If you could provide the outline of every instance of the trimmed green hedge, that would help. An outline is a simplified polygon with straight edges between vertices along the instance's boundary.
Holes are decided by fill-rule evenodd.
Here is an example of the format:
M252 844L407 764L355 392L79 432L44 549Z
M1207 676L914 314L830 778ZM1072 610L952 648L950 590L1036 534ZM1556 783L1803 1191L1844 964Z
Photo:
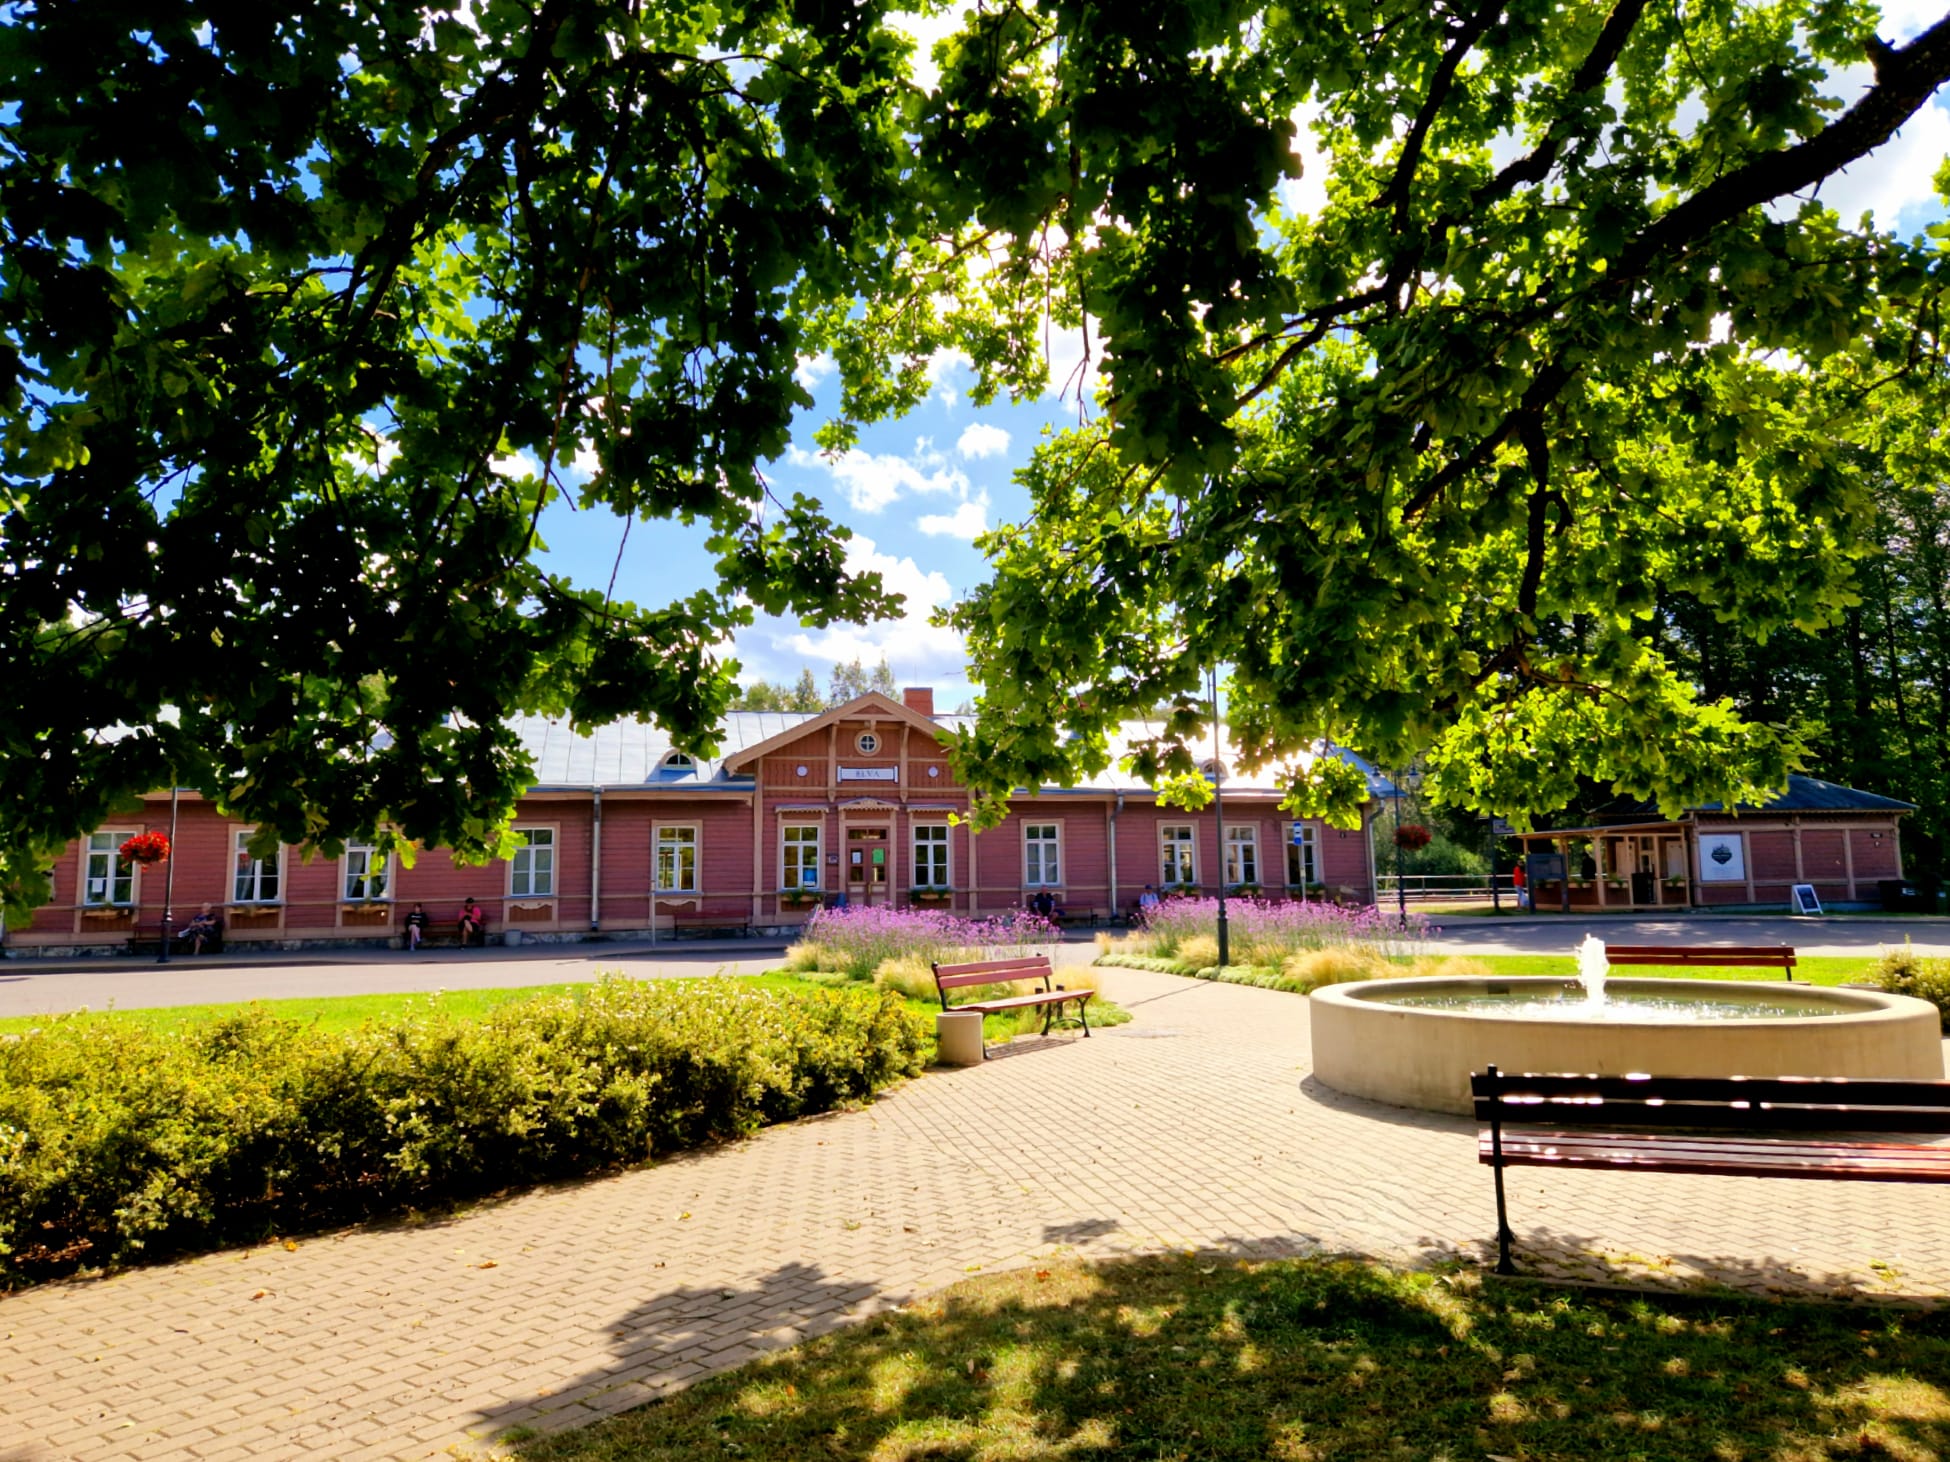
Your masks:
M891 991L766 992L722 982L607 982L580 995L546 995L464 1021L437 1012L335 1033L254 1012L160 1033L122 1022L67 1017L27 1036L0 1036L0 1284L17 1285L75 1270L355 1220L605 1168L743 1135L760 1126L835 1107L922 1069L932 1030Z

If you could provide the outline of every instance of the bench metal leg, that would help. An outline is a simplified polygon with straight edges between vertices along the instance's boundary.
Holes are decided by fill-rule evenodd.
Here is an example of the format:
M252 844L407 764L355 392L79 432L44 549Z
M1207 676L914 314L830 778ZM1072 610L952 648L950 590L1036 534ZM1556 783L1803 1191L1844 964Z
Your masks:
M1087 1039L1091 1033L1087 1020L1087 1000L1079 999L1078 1003L1079 1019L1082 1025L1084 1035Z
M1503 1275L1515 1275L1517 1271L1512 1260L1511 1249L1514 1239L1513 1230L1508 1226L1503 1166L1498 1164L1493 1167L1497 1213L1498 1260L1494 1272Z

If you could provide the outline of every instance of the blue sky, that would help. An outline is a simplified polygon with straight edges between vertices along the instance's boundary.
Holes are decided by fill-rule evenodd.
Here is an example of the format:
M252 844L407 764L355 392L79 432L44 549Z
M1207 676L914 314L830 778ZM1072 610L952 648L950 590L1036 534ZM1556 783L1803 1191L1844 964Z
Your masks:
M907 596L907 614L897 621L814 630L766 616L740 634L732 651L742 664L741 679L791 680L807 665L823 685L835 662L888 658L899 685L931 685L943 710L973 696L957 637L926 623L933 609L968 592L988 576L971 540L988 527L1021 518L1029 500L1012 479L1046 429L1077 421L1075 393L977 408L966 397L972 375L959 361L936 360L931 396L907 418L866 428L857 449L836 461L820 457L811 434L831 413L838 394L834 376L817 361L801 366L816 405L799 416L793 450L764 469L778 495L803 492L822 501L831 516L851 528L850 561L881 572L890 588ZM714 576L698 535L673 524L636 524L617 563L623 523L606 513L577 513L559 506L543 518L549 565L585 585L604 585L615 566L617 595L650 607L709 584ZM1945 216L1931 181L1950 150L1950 97L1940 93L1887 147L1822 186L1820 197L1850 222L1866 209L1880 226L1907 236ZM1942 0L1896 0L1884 6L1883 38L1903 42L1942 14ZM1285 185L1287 207L1305 211L1318 206L1326 164L1311 153L1301 127L1304 179ZM1836 74L1833 95L1850 103L1871 78L1867 62ZM910 20L923 51L956 23L952 15ZM1052 382L1064 382L1076 361L1076 342L1053 340ZM917 80L930 85L931 65L917 65Z
M766 615L739 635L733 652L742 664L741 679L793 680L808 665L823 686L834 664L859 658L870 667L885 656L901 686L932 686L944 711L972 697L959 637L926 622L934 608L968 592L987 577L985 563L971 540L997 523L1024 516L1029 497L1012 479L1046 428L1076 423L1075 395L975 407L966 396L973 374L958 360L936 360L930 397L903 420L866 427L857 448L836 459L824 457L812 442L812 432L832 414L838 398L837 378L822 360L801 364L816 405L799 416L792 451L763 468L775 494L784 500L796 491L821 500L830 516L850 528L849 566L880 571L888 587L907 596L903 618L864 626L834 625L819 631ZM616 595L649 607L709 585L715 575L698 533L670 523L636 523L617 563L623 523L605 512L575 512L560 505L544 515L548 565L584 585L603 586L616 568Z

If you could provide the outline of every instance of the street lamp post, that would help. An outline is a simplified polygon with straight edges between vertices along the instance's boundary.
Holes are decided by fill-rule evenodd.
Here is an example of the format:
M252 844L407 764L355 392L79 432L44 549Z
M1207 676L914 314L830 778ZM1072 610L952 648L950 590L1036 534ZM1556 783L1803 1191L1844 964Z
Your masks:
M1419 789L1421 778L1420 772L1411 767L1398 778L1396 784L1394 831L1396 851L1398 905L1398 919L1402 928L1407 928L1404 854L1402 835L1402 809L1404 798Z
M169 950L171 941L173 912L173 882L178 824L179 789L176 784L177 779L172 768L168 862L165 871L165 887L161 945L157 963L169 964Z
M1222 747L1219 728L1216 668L1210 672L1211 699L1214 743L1214 762L1213 773L1215 802L1216 842L1219 869L1217 919L1218 964L1222 970L1229 965L1229 935L1226 908L1226 857L1222 791L1225 768L1222 757Z

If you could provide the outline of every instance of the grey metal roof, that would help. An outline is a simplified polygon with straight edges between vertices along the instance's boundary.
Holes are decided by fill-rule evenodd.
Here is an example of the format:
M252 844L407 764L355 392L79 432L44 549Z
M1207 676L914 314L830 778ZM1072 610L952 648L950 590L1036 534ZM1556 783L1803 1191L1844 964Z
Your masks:
M751 774L726 772L723 761L750 747L820 719L826 713L739 712L728 712L720 728L721 745L717 758L694 757L690 768L669 765L672 753L681 751L664 730L632 721L614 723L582 736L565 721L530 715L511 717L509 723L533 761L536 791L655 788L692 792L750 790L755 783ZM1118 767L1132 743L1153 733L1149 722L1127 722L1111 743L1112 768L1076 787L1044 791L1147 792L1151 789ZM1282 792L1277 767L1249 775L1237 769L1235 747L1224 737L1228 792ZM1392 795L1393 785L1357 754L1335 747L1332 753L1362 770L1374 796ZM951 715L934 718L946 730L955 730L975 718Z
M1913 804L1802 774L1789 774L1787 791L1761 805L1737 804L1736 815L1783 814L1805 812L1873 812L1902 813L1916 810ZM1591 832L1611 828L1659 825L1678 826L1677 822L1662 815L1656 804L1646 799L1617 802L1595 813L1593 821L1575 826L1559 825L1536 828L1537 833ZM1681 818L1700 813L1726 813L1724 803L1715 801L1688 808Z
M1791 773L1786 791L1757 809L1744 803L1738 807L1740 812L1855 811L1915 811L1915 805L1874 793L1851 788L1822 779ZM1707 812L1717 812L1725 810L1720 802L1710 802L1692 810Z

